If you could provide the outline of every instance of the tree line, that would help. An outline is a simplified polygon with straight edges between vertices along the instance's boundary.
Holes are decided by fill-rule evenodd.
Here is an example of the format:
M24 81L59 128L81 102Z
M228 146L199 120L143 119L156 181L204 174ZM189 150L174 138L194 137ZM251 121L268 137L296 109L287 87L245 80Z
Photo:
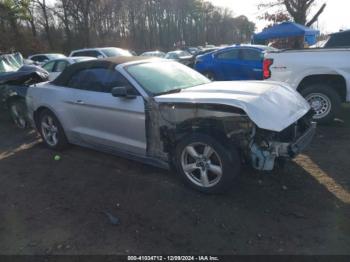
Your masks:
M189 46L199 46L207 43L216 45L249 42L256 26L244 16L234 17L233 13L228 9L217 7L204 0L54 0L0 0L0 51L7 51L11 49L16 49L26 54L36 52L52 51L65 52L78 48L102 46L116 46L139 51L156 49L165 50L172 49L176 42L183 41Z

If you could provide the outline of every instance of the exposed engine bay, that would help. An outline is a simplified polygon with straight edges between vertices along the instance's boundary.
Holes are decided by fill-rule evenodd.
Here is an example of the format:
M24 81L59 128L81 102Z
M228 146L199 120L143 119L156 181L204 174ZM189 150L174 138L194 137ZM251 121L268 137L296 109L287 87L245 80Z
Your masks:
M293 158L303 150L311 141L315 133L316 124L312 122L312 111L310 111L296 122L280 132L272 131L259 128L241 109L223 105L193 104L184 104L166 103L160 104L155 103L148 108L146 116L149 127L146 129L153 131L148 133L148 155L166 160L173 154L174 146L179 141L188 134L193 132L204 133L214 137L225 145L228 149L233 146L240 149L243 161L252 165L255 169L267 171L273 170L277 159L286 158Z

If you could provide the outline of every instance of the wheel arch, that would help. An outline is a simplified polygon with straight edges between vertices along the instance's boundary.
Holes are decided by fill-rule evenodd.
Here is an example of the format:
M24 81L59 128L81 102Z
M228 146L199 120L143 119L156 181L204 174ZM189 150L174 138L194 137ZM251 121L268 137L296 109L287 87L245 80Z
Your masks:
M39 128L39 119L40 115L43 111L47 110L56 116L56 117L61 124L63 126L62 122L59 116L51 107L44 105L43 105L39 107L34 111L33 116L34 121L36 128Z
M304 90L306 88L311 85L318 84L323 84L328 85L337 92L343 102L347 101L346 100L347 93L346 82L345 78L341 75L337 74L317 74L319 75L314 74L316 75L311 75L304 77L297 88L297 91L300 92Z
M187 136L191 134L200 134L209 136L213 138L221 144L225 148L229 151L232 147L236 147L240 152L242 148L242 142L244 134L249 133L251 129L243 129L246 128L242 123L246 123L246 121L241 121L243 116L237 115L231 123L235 123L232 126L228 127L226 122L222 119L218 118L197 118L189 119L180 123L174 128L161 128L161 138L164 144L164 151L168 153L172 154L174 150L181 141L183 139ZM229 133L234 130L244 130L243 132L230 136Z

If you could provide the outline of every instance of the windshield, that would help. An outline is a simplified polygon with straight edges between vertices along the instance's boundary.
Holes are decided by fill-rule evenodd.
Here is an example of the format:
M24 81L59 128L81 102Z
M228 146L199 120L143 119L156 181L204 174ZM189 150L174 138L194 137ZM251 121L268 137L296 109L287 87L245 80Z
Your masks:
M129 51L117 48L106 48L101 50L107 57L126 56L133 56Z
M178 51L174 52L170 52L166 54L165 58L168 59L177 59L179 58L191 56L191 54L185 51Z
M154 57L163 57L166 55L162 52L146 52L142 54L141 55L141 56Z
M22 56L18 53L14 54L2 55L0 57L0 72L12 72L16 71L23 65L23 61Z
M128 66L126 69L129 73L147 92L153 96L161 95L161 94L169 92L188 88L208 83L211 81L199 73L186 66L176 62L168 62L160 61L158 62L150 62Z

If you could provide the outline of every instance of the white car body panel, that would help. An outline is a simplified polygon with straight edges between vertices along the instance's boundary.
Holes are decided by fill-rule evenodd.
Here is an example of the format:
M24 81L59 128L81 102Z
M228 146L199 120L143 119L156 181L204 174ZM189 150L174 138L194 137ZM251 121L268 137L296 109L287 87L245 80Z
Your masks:
M45 107L51 110L57 117L65 129L66 136L72 144L88 144L93 147L98 144L110 148L116 148L132 154L146 155L146 144L145 121L144 102L141 96L131 100L113 97L110 93L103 93L83 90L54 85L46 81L28 89L27 102L29 116L33 116L35 110L41 107ZM133 127L132 131L129 126Z
M271 76L268 80L285 82L286 83L296 90L301 82L306 77L316 75L340 75L345 79L347 87L346 101L350 102L350 48L343 48L341 49L315 49L295 50L269 53L265 54L265 59L273 59L273 63L270 68Z
M50 72L49 75L49 81L52 81L56 79L61 73L62 72Z
M234 82L214 82L204 85L185 89L178 93L163 95L155 98L157 102L180 103L194 103L215 104L231 106L242 109L257 126L263 129L279 132L294 123L303 116L310 110L310 106L302 96L291 88L278 82L240 81Z

